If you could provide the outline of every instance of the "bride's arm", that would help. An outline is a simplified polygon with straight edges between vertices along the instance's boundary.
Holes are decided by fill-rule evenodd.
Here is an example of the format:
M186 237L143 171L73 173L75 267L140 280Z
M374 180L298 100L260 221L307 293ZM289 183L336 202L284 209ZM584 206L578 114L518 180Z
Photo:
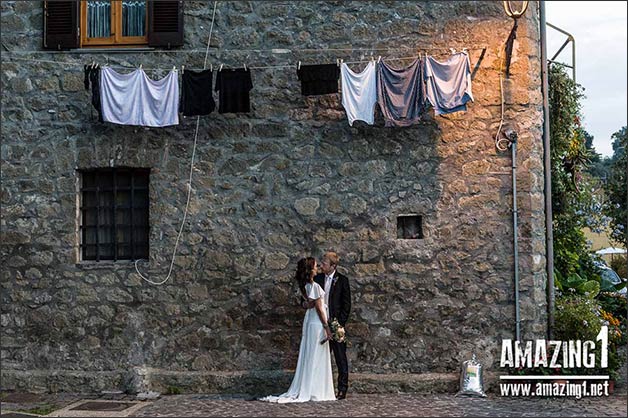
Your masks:
M327 321L326 312L324 306L323 298L322 297L317 299L314 302L316 311L323 325L327 339L331 339L331 332Z

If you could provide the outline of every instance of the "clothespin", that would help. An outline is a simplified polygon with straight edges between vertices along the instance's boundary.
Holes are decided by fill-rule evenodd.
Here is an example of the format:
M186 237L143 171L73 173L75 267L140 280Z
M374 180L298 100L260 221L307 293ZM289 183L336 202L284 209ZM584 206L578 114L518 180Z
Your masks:
M186 66L182 65L182 72L181 70L182 74L184 73L184 69L185 67Z
M336 60L337 67L338 66L340 66L340 61L338 57Z
M301 61L298 61L297 68L299 71L301 66Z
M381 56L378 56L378 58L377 62L380 63L381 61Z
M243 66L244 66L244 70L247 71L246 63L244 63Z
M466 54L467 52L467 48L463 48L462 51L462 52Z
M176 70L176 66L173 66L172 71L175 72Z
M450 48L451 54L455 54L456 52L457 51L453 48Z
M139 69L142 70L142 65L144 64L140 64Z
M210 71L213 72L213 66L210 62Z
M220 64L219 71L219 72L222 71L223 65L224 64Z

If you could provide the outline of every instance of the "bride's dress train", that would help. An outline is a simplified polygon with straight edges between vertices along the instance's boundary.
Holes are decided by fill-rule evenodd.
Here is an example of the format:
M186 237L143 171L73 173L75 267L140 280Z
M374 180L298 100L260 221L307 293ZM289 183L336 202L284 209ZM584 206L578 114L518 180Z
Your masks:
M259 399L263 401L281 403L335 400L329 343L320 344L325 338L324 328L314 307L306 311L302 330L302 334L296 371L291 385L287 392L277 396L269 396ZM324 297L325 292L316 282L306 284L306 292L309 300L314 300Z

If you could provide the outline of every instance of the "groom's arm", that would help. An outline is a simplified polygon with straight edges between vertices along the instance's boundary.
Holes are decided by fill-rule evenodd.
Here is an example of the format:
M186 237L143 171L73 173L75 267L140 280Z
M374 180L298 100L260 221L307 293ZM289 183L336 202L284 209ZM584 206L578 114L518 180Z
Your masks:
M314 307L315 305L315 301L309 301L304 298L301 296L300 302L300 306L304 309L310 309Z
M341 304L339 316L338 320L340 324L344 327L348 320L351 308L351 295L350 290L349 283L347 278L344 279L341 297Z

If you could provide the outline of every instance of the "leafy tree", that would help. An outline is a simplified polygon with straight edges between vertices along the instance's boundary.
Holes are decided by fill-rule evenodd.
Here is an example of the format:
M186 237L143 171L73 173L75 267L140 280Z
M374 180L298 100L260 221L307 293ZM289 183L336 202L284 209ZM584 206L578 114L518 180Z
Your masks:
M611 227L612 225L611 237L628 248L628 178L627 174L628 170L628 154L626 150L628 146L627 127L625 126L612 135L613 142L612 144L614 152L611 165L610 175L607 188L608 200L606 207L606 213L611 219Z
M593 145L594 136L590 134L583 128L579 128L579 135L582 135L585 141L585 148L590 152L589 163L586 172L592 177L597 179L602 183L606 183L607 180L610 174L611 158L602 156L601 154L597 153Z
M585 174L593 152L587 148L587 142L592 143L592 137L581 127L581 100L583 96L582 87L575 83L560 66L551 66L549 73L549 88L552 194L554 241L554 259L556 271L567 280L577 275L583 278L599 278L582 229L585 225L596 229L600 225L601 200L596 195L592 184Z

